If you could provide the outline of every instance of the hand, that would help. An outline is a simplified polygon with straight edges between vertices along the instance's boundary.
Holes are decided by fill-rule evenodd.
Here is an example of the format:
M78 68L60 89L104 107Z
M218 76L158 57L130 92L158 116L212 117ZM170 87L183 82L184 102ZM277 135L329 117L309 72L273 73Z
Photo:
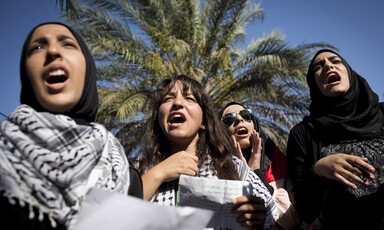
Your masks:
M375 176L372 174L375 170L373 166L367 163L369 159L356 156L340 153L325 157L316 162L314 166L314 170L317 175L320 176L339 181L339 182L348 186L353 189L357 189L357 186L353 182L363 184L361 185L369 186L369 180L374 180ZM369 179L365 181L358 176L362 176Z
M267 211L264 204L264 201L260 198L250 195L245 196L241 196L234 199L232 203L236 206L231 211L239 214L237 220L240 225L244 227L248 227L252 229L263 229Z
M236 156L240 158L246 165L247 163L247 162L243 155L242 150L239 143L237 142L235 137L232 135L231 137L234 145L236 149L236 154L237 154Z
M143 196L144 200L150 200L162 183L165 182L171 181L180 177L180 174L184 174L188 175L195 176L198 171L198 158L195 154L182 151L174 154L170 156L155 166L150 169L142 176L143 188Z
M168 182L173 180L179 178L181 174L193 176L197 175L198 169L198 158L195 154L184 151L180 151L170 156L151 169L155 169L161 177L163 182Z
M249 167L253 170L255 170L260 168L261 156L261 146L262 140L259 135L259 133L254 130L251 134L251 136L252 150L250 158L248 162Z

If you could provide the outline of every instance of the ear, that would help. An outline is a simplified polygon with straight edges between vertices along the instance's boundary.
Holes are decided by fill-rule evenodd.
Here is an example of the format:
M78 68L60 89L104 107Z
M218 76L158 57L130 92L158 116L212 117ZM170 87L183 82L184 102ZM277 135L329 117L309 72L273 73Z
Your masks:
M205 130L206 126L205 128L205 125L201 125L200 128L201 130Z

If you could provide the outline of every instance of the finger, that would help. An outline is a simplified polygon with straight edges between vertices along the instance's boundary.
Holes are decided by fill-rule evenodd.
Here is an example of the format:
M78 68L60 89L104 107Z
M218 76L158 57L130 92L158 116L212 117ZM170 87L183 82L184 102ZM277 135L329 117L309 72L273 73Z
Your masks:
M357 165L353 166L352 164L347 170L354 173L355 174L361 176L370 180L374 180L375 178L374 174L373 174Z
M264 206L264 200L260 198L253 195L242 195L244 196L240 196L233 199L233 204L239 204L248 203L263 204Z
M232 212L239 213L262 213L266 212L266 208L265 208L264 204L254 203L244 203L246 204L241 204L235 205L233 209L232 208Z
M264 222L266 214L266 212L262 212L258 213L243 213L238 215L237 220L238 222L253 221L262 221Z
M350 163L350 164L361 168L369 172L374 172L375 170L375 168L367 162L369 161L367 160L369 159L356 156L349 155L349 158L347 158L348 163Z
M357 189L357 186L351 182L347 180L342 176L338 174L334 177L336 177L336 180L343 184L344 184L349 187L353 189Z
M261 220L263 221L253 221L237 222L243 227L247 227L251 229L256 229L254 230L262 229L264 228L264 224L265 220Z

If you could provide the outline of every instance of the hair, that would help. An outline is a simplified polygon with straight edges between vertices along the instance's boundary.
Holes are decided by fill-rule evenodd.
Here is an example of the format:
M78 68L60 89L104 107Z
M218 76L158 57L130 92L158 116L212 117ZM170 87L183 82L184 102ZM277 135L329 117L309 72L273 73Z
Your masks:
M147 129L141 151L138 170L142 174L152 167L156 165L171 155L168 146L168 141L161 129L158 118L158 111L164 97L170 92L177 82L181 82L183 86L183 92L185 93L190 89L192 92L203 112L203 124L206 129L199 129L199 139L197 143L197 150L196 154L199 158L199 168L209 155L211 158L211 167L220 179L239 179L231 154L236 151L227 132L217 117L210 99L203 86L197 81L189 77L182 75L178 75L162 80L157 87L153 101L152 113L147 125Z

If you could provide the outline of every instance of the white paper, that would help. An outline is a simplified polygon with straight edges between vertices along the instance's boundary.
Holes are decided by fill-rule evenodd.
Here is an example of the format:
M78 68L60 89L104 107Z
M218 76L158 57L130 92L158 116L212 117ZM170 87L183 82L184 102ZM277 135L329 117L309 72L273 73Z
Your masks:
M200 177L194 177L183 175L180 176L179 183L179 206L190 206L214 211L215 213L207 227L213 227L222 226L229 227L233 229L244 229L235 221L239 214L234 214L230 211L234 206L232 200L237 197L244 195L251 195L253 188L251 183L243 181L212 179Z
M90 191L82 205L75 228L75 230L132 230L147 230L152 229L163 230L188 230L203 229L207 224L213 215L212 211L188 207L170 207L162 206L150 203L134 197L108 192L98 189L94 189Z

